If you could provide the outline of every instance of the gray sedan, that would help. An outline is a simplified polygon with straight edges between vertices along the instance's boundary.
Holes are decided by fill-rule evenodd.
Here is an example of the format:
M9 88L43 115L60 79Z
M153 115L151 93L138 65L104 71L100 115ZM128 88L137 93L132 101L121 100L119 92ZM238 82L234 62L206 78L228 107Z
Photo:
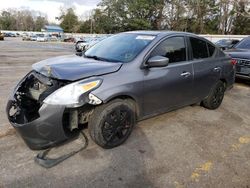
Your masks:
M225 90L232 87L235 79L235 73L234 64L228 56L207 40L191 33L175 32L143 31L136 31L118 34L105 39L86 51L82 57L73 55L53 58L39 62L33 65L33 70L29 73L19 82L10 98L7 107L7 114L10 122L18 131L31 149L42 149L55 146L67 140L79 135L80 131L87 126L91 137L97 144L104 148L113 148L123 143L130 135L137 121L199 102L204 107L210 109L217 109L222 102Z

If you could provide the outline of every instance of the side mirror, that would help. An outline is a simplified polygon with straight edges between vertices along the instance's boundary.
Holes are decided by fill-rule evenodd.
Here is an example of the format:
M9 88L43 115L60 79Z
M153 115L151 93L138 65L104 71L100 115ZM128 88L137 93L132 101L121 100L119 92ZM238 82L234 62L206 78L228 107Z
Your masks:
M169 62L169 58L168 58L161 56L153 56L155 57L151 57L146 63L146 65L148 68L155 67L165 67L167 66Z

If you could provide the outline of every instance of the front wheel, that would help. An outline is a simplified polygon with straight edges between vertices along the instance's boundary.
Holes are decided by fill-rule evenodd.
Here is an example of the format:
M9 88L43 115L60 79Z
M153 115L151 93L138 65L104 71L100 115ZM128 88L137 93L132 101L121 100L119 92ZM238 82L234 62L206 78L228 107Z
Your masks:
M212 89L210 93L207 98L202 101L202 104L205 108L213 110L216 109L220 106L222 102L224 97L225 87L224 83L222 81L218 81L220 82L217 82L215 86Z
M120 145L125 142L131 133L136 122L136 117L135 108L133 102L129 100L116 99L106 104L96 107L90 119L88 128L91 137L95 143L104 148L107 149L113 148Z

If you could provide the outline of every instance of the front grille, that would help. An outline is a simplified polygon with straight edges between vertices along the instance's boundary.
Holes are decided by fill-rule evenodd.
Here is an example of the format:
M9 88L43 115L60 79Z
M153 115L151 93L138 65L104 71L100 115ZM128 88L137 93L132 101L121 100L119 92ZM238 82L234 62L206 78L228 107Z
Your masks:
M246 59L235 59L237 62L237 66L248 67L250 67L250 60Z

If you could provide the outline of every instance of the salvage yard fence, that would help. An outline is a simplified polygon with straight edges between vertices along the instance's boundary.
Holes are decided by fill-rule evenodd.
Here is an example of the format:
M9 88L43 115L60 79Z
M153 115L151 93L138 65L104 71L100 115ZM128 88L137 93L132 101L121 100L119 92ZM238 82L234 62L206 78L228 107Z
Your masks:
M205 34L207 35L201 34L203 35L198 35L201 36L213 42L217 42L218 40L225 39L233 39L240 40L248 36L246 35L213 35Z
M217 42L218 40L225 39L235 39L240 40L248 36L246 35L214 35L206 34L202 34L198 36L201 36L213 42ZM65 38L70 37L74 37L78 38L83 37L94 37L103 36L107 34L97 34L79 33L63 33L64 37ZM6 33L17 33L21 35L24 33L31 34L43 34L47 32L41 32L23 31L14 31L0 30L1 32Z

